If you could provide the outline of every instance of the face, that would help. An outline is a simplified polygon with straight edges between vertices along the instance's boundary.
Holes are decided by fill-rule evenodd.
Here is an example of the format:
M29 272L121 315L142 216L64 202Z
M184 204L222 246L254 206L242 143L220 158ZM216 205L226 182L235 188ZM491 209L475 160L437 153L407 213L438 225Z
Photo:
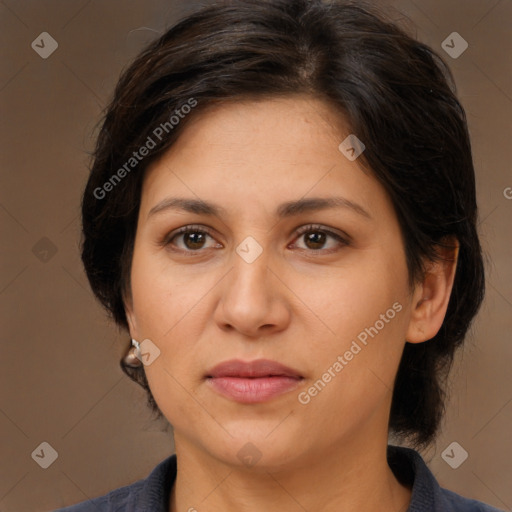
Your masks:
M387 194L374 177L337 148L351 132L329 105L305 95L281 99L225 104L196 116L170 150L148 169L144 179L131 274L131 295L126 306L132 337L139 341L149 339L161 354L144 367L155 400L175 431L176 450L187 447L230 464L242 465L245 454L260 458L259 466L268 468L303 462L375 439L385 440L393 382L410 325L412 304L403 242L397 218ZM264 358L287 367L230 365L215 371L218 364L233 360L247 364ZM210 202L218 211L183 208L172 199ZM336 198L336 204L316 209L310 200Z

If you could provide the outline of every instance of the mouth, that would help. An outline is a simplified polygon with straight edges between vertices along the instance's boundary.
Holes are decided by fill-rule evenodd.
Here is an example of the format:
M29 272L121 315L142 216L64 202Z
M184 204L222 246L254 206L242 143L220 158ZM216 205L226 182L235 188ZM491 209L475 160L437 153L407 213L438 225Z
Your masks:
M236 360L226 361L214 367L205 376L207 384L216 392L231 400L242 403L261 403L295 389L304 378L298 371L274 361L263 359L247 362Z

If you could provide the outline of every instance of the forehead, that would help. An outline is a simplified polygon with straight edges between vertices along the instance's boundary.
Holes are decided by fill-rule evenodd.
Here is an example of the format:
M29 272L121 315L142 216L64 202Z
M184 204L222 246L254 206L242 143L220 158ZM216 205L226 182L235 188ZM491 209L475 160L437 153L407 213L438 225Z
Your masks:
M370 195L384 195L383 187L356 161L351 161L339 150L339 144L351 133L342 116L331 105L313 97L298 95L297 96L253 101L231 101L201 110L192 118L171 148L148 168L145 176L141 209L147 212L168 195L206 199L216 198L229 212L230 203L248 211L251 205L257 205L265 211L274 210L272 205L309 196L314 197L345 193L347 200L362 204L363 208L371 210Z
M284 97L236 100L232 100L208 106L192 117L191 121L179 138L181 146L198 140L212 149L225 150L234 155L249 149L265 149L282 152L293 151L287 158L297 155L297 159L305 157L309 159L319 157L316 153L311 153L310 146L314 139L315 144L333 144L337 147L343 134L348 135L349 129L342 115L329 104L318 98L303 93ZM273 155L263 151L260 156L262 160Z

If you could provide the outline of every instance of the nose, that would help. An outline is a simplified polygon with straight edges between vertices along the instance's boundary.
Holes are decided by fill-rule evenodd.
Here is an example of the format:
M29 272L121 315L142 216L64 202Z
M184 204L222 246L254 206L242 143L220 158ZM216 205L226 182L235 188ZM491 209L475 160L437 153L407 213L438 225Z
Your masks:
M222 282L218 291L220 295L214 317L217 324L224 331L237 331L247 337L255 339L286 329L290 321L291 312L286 295L287 288L278 275L278 269L272 267L272 263L264 250L254 261L248 262L238 255L234 254L233 267Z

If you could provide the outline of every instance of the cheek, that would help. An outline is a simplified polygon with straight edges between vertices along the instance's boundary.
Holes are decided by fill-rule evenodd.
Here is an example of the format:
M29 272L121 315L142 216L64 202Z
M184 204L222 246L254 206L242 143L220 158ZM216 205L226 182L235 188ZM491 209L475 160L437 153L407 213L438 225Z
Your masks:
M205 421L205 409L197 399L186 378L175 370L168 360L162 358L155 361L152 365L145 368L146 375L149 387L154 398L160 409L167 420L175 429L180 429L193 431L195 425L203 425Z
M303 412L304 427L314 432L319 429L314 419L329 417L329 422L322 427L327 438L342 437L364 425L376 411L385 416L388 412L396 373L404 346L404 335L407 311L404 305L395 300L388 309L389 302L382 301L383 308L375 305L363 309L364 315L340 319L337 324L339 335L335 340L323 345L319 343L316 347L315 354L311 356L315 367L300 397L302 405L308 401L299 411ZM384 315L385 320L381 319L380 314Z
M398 254L395 265L369 256L364 261L347 269L334 269L317 281L315 286L305 287L296 286L297 294L307 298L307 304L322 322L331 336L325 338L338 347L356 337L361 332L377 323L379 334L384 333L389 336L400 333L405 327L403 320L405 307L408 300L408 285L405 264L401 266Z
M142 339L149 338L160 349L160 355L152 364L145 367L149 385L158 403L167 402L175 404L179 415L181 400L190 402L190 398L181 386L191 389L190 384L196 381L199 374L198 363L201 359L200 346L195 342L200 338L207 312L208 303L204 298L205 290L209 290L216 282L212 275L204 274L188 275L178 271L160 258L153 255L148 251L136 250L133 258L131 275L132 285L133 309L137 325L138 336Z
M204 290L203 286L198 286L190 276L184 276L182 272L172 268L166 260L159 255L155 256L145 247L136 247L132 263L131 280L134 313L140 335L155 340L168 338L181 320L186 320L187 315L194 309L201 297L200 290Z
M326 293L309 294L309 299L325 325L329 327L323 336L319 336L314 343L312 349L315 355L315 378L319 378L331 369L337 376L329 386L333 393L330 397L333 401L347 401L355 404L360 397L381 397L393 388L394 380L405 342L405 336L409 319L409 295L407 274L405 261L400 254L381 260L369 258L369 264L344 274L332 283ZM338 355L343 359L340 363Z

